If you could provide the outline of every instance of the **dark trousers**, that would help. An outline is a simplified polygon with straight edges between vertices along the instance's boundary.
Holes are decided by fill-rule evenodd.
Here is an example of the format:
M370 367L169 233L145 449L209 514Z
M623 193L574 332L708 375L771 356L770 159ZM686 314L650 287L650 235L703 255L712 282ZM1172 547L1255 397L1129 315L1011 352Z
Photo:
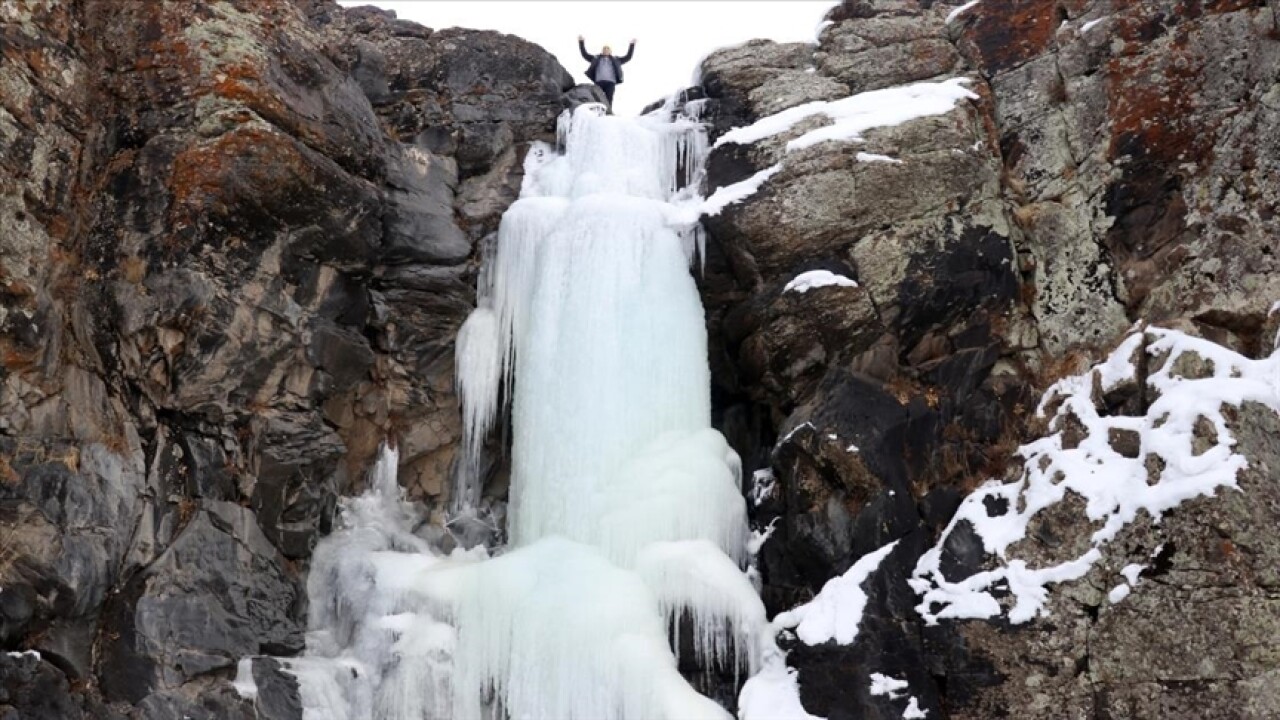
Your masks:
M602 89L608 101L609 110L611 113L614 93L616 83L608 81L597 81L596 85Z

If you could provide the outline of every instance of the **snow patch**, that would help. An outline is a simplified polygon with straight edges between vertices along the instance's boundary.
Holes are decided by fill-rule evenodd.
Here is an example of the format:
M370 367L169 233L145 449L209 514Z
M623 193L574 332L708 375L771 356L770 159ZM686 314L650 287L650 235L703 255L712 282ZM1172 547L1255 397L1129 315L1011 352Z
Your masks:
M747 680L739 694L739 720L824 720L807 712L800 701L796 670L787 666L780 654L767 662L761 671Z
M927 717L928 711L920 709L917 698L913 696L909 700L907 707L904 710L902 717L905 720L920 720Z
M1122 583L1112 589L1108 594L1108 599L1112 604L1116 604L1127 598L1131 591L1130 585Z
M868 597L861 585L899 542L894 541L873 552L864 555L844 574L828 581L814 598L808 602L778 615L772 622L777 628L794 628L797 638L809 645L815 645L834 640L837 644L848 645L856 638Z
M1140 573L1146 569L1146 565L1134 563L1126 566L1119 573L1125 577L1129 585L1136 586L1140 580Z
M783 436L775 445L780 445L790 440L796 433L802 429L807 428L815 431L816 429L812 422L807 421L794 427Z
M896 699L902 695L909 685L907 681L898 679L878 673L870 673L871 682L869 691L872 696L886 696L890 699Z
M765 181L780 171L782 165L775 165L756 173L749 178L718 189L698 207L699 215L716 216L726 207L740 202L758 191Z
M1106 361L1083 375L1060 380L1047 391L1036 413L1050 416L1053 434L1022 446L1017 453L1025 459L1022 477L1008 484L990 481L966 498L936 546L921 556L910 583L922 600L916 610L931 625L945 618L989 618L1003 615L1017 625L1043 613L1050 585L1080 578L1102 557L1102 548L1142 511L1156 518L1187 500L1236 487L1238 473L1247 462L1232 450L1235 443L1227 427L1222 408L1254 400L1280 412L1280 352L1262 360L1251 360L1219 345L1171 330L1152 328L1124 340ZM1080 556L1049 567L1032 568L1022 559L1008 556L1009 546L1025 537L1032 516L1062 501L1071 492L1085 501L1085 521L1101 525L1092 535L1093 547ZM1132 358L1143 349L1144 335L1149 341L1144 352L1162 364L1151 368L1146 382L1159 394L1143 417L1101 415L1093 399L1094 387L1104 392L1138 377ZM998 561L994 568L954 582L944 577L940 568L942 548L948 536L961 522L970 523L988 553ZM1175 372L1178 358L1191 352L1212 363L1212 377L1184 378ZM1111 430L1137 433L1139 448L1136 458L1126 457L1110 446ZM1207 421L1216 429L1217 443L1198 455L1192 450L1197 421ZM1085 428L1085 436L1075 448L1063 448L1063 430L1070 417ZM1147 460L1150 455L1163 459L1163 469L1149 478ZM1003 606L996 594L1007 592L1010 601ZM1002 512L988 512L988 505L1005 508ZM1140 569L1125 568L1136 579Z
M1104 17L1088 21L1081 26L1079 32L1082 34L1086 33L1092 28L1108 19L1105 15Z
M822 33L825 29L835 24L834 21L828 20L823 20L815 27L814 34L813 43L818 43Z
M970 79L961 77L938 82L926 82L871 91L832 101L816 101L800 105L763 118L750 125L731 130L716 140L715 147L731 143L748 144L786 132L802 120L821 115L829 119L831 124L804 133L787 144L787 151L802 149L828 140L847 141L861 141L861 133L872 128L894 126L919 118L944 114L951 111L960 99L978 99L977 95L965 88Z
M945 18L944 24L949 24L954 20L975 6L978 5L981 0L970 0L970 1L952 10Z
M813 289L830 286L850 287L854 288L858 287L857 283L850 278L825 270L813 270L797 275L785 285L783 292L795 292L803 294Z
M903 164L903 161L886 155L862 152L858 152L855 157L858 162L871 163L882 163L899 165Z

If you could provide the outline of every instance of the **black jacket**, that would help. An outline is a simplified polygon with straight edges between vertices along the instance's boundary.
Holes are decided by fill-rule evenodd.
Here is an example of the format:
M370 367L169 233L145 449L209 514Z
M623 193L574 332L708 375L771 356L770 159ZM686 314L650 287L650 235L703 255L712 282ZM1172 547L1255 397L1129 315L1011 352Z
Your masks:
M595 74L599 64L603 60L607 60L613 63L614 73L617 79L615 84L621 84L623 80L622 64L630 61L634 51L634 43L630 44L627 54L620 58L616 56L592 55L587 52L583 42L579 40L579 47L582 57L590 63L586 74L591 81L595 83Z

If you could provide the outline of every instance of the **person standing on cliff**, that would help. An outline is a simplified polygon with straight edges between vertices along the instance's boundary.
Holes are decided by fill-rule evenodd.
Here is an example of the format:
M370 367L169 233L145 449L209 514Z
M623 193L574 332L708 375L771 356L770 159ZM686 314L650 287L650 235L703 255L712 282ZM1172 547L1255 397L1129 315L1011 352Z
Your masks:
M589 64L586 74L592 82L601 88L608 101L608 112L612 115L612 105L615 86L623 82L623 76L622 65L630 61L633 54L636 41L632 38L627 54L620 58L613 55L610 47L606 45L602 49L601 54L593 56L586 51L584 36L579 35L578 42L581 55Z

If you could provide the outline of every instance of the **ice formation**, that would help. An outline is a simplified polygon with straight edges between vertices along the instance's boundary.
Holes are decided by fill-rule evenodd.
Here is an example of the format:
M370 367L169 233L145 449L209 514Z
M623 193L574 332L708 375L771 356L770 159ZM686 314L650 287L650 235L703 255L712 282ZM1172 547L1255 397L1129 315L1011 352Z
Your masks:
M739 696L739 720L824 720L807 712L800 701L796 669L787 666L782 652L775 649L773 655L765 659L761 671L747 681Z
M1037 413L1051 417L1051 434L1018 449L1025 462L1021 478L1010 483L989 482L966 498L936 546L919 559L911 584L922 599L916 610L931 625L944 618L985 618L1004 616L1012 623L1027 622L1044 612L1051 584L1082 578L1103 555L1102 549L1142 512L1157 520L1165 512L1193 498L1236 488L1238 472L1246 466L1246 458L1233 451L1234 443L1222 409L1253 400L1280 411L1280 352L1261 360L1251 360L1214 343L1171 330L1151 328L1130 336L1101 364L1086 374L1061 380L1047 391ZM1027 534L1028 523L1038 513L1063 500L1071 492L1085 501L1083 521L1096 524L1090 550L1055 565L1034 568L1007 551ZM963 521L971 524L996 566L963 579L949 581L940 570L943 545L949 534ZM1134 360L1139 352L1152 359L1144 382L1159 395L1141 416L1101 414L1094 397L1127 382L1141 382ZM1212 374L1206 377L1185 377L1180 370L1180 359L1191 353L1212 366ZM1134 433L1139 444L1135 457L1128 457L1110 445L1112 432ZM1112 602L1120 602L1137 582L1142 566L1134 563L1121 571L1129 582L1112 590ZM1217 437L1202 453L1195 445L1197 423L1210 423ZM1083 427L1083 438L1073 447L1066 447L1063 434L1069 420ZM1161 459L1158 471L1149 470L1152 456ZM1001 514L989 512L990 506L1008 508ZM1009 598L1003 604L996 598L1007 593Z
M710 423L710 384L703 308L689 267L700 255L696 188L707 149L704 127L670 103L653 116L631 119L605 116L600 105L585 105L561 118L558 147L537 144L528 155L521 197L504 215L496 243L485 250L476 310L461 328L457 343L457 384L463 405L464 437L453 511L465 515L478 499L483 443L509 407L512 462L507 546L492 558L483 547L441 555L413 531L419 522L403 501L394 476L395 452L386 450L367 493L344 504L339 529L318 546L308 586L312 601L307 655L286 665L299 678L307 720L374 718L378 720L479 720L495 717L568 720L728 718L723 708L697 692L678 671L671 636L687 627L701 666L744 673L757 670L765 610L746 571L749 538L739 459Z

